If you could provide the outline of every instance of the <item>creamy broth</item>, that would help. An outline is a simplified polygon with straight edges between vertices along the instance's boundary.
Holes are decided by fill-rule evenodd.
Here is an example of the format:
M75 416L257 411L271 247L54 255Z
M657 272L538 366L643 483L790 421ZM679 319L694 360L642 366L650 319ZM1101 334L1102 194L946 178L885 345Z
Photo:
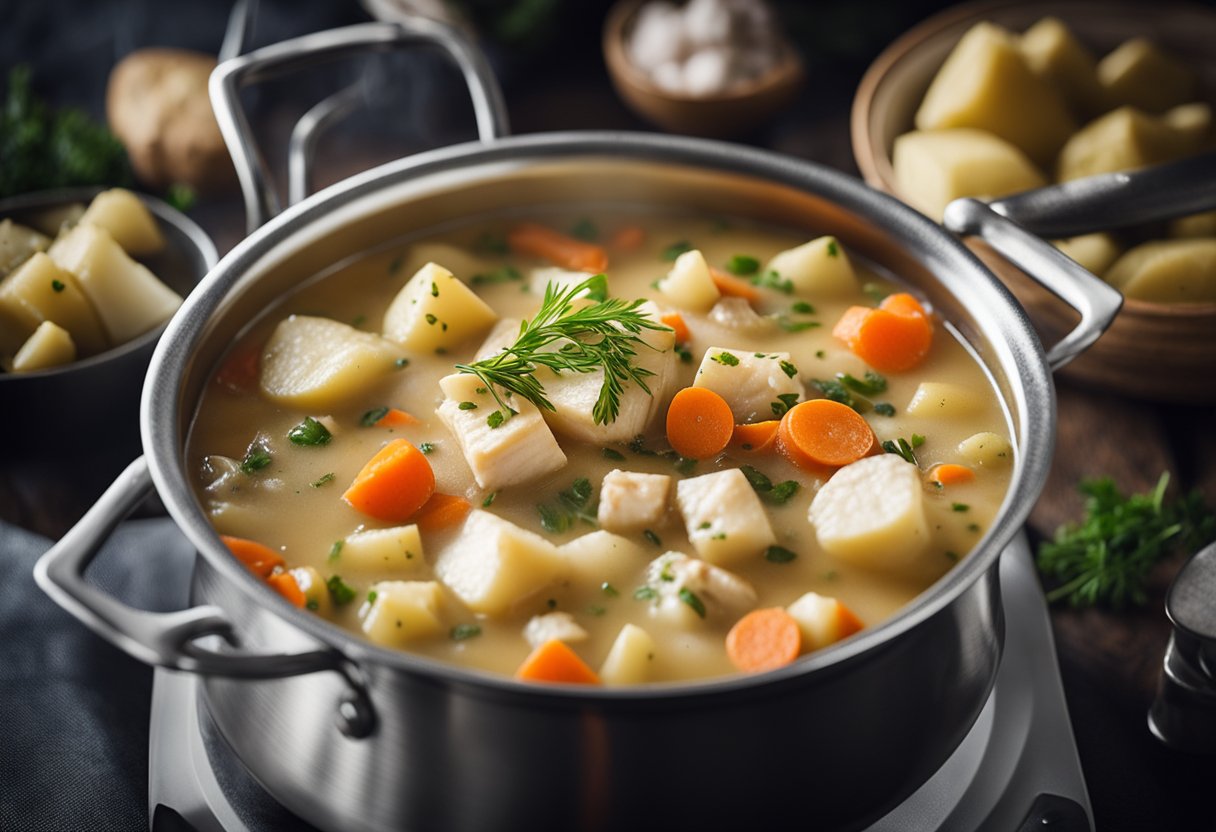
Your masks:
M991 524L1008 486L1012 460L1005 457L979 466L960 457L959 443L982 431L1009 436L1007 418L989 379L967 349L937 320L931 351L920 365L906 372L886 373L887 390L866 397L889 406L863 414L879 441L924 437L915 452L922 474L938 463L967 463L977 475L968 483L923 487L929 543L912 561L890 569L858 566L822 551L807 512L826 474L806 472L776 452L752 453L733 446L714 458L682 464L668 456L663 415L674 392L691 384L707 348L788 353L809 399L822 395L811 382L845 372L861 379L868 368L831 331L850 305L875 306L874 296L898 288L851 253L857 289L839 297L793 294L762 288L757 312L815 326L791 333L778 325L754 333L725 326L700 313L679 310L690 331L689 361L676 360L676 375L639 445L582 443L557 435L568 465L529 482L492 491L478 487L458 442L435 411L444 399L438 381L474 358L486 329L444 354L409 351L408 365L391 371L367 390L322 410L282 406L253 390L218 382L207 385L187 444L198 496L219 533L259 541L282 555L287 567L313 566L324 580L336 575L357 594L352 602L325 605L334 623L360 633L369 591L380 580L433 581L435 560L460 533L460 526L421 535L425 556L394 572L352 570L337 544L356 531L402 525L374 520L343 502L342 493L387 440L401 438L428 452L437 492L465 497L472 504L561 545L596 530L593 524L576 519L564 533L544 531L537 504L555 504L576 478L587 478L598 497L603 476L614 469L670 475L671 492L663 519L643 531L621 533L640 548L628 567L599 577L560 576L501 615L475 614L449 589L442 592L440 633L408 641L410 651L490 671L511 675L533 649L522 633L531 617L553 611L569 612L589 637L569 644L591 668L599 668L625 623L637 624L654 639L646 681L682 680L737 673L723 646L732 618L676 619L656 614L654 600L634 597L652 560L671 550L696 557L675 499L677 481L743 465L754 466L774 483L795 480L801 487L784 505L763 504L779 545L797 555L786 563L769 560L763 552L722 565L754 586L760 607L785 607L809 591L841 600L867 627L879 624L920 593L970 550ZM507 223L480 223L365 256L304 287L254 325L232 352L261 348L279 323L292 314L321 316L378 334L386 309L417 268L417 246L442 242L477 260L478 274L502 280L477 280L458 264L444 263L502 318L530 319L542 300L530 284L532 271L553 264L484 245L501 239ZM653 285L673 267L663 254L674 243L687 240L718 268L742 253L764 262L777 253L807 242L805 237L740 221L670 216L644 216L645 242L634 251L618 251L607 242L620 227L638 223L638 217L604 212L591 218L611 258L607 272L610 297L654 299L664 311L677 309ZM971 393L964 414L908 413L908 406L921 382L947 382ZM322 447L297 446L285 437L305 417L326 417L334 438ZM403 409L420 421L403 427L363 426L366 413L385 406ZM269 453L269 465L247 474L233 469L217 480L226 458L239 463L259 440ZM565 232L577 218L539 216L538 221ZM813 305L813 313L792 311L799 301Z

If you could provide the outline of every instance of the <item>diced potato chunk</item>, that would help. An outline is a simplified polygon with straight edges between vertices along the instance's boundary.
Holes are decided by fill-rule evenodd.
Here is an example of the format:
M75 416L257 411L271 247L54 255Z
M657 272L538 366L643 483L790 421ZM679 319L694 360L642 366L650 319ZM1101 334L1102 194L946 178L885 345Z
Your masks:
M91 225L79 225L51 247L50 255L59 267L75 275L84 293L95 309L111 342L118 345L132 339L166 321L181 304L182 298L143 266L130 258L105 230Z
M534 616L526 624L523 631L524 638L533 649L551 640L559 640L567 643L585 641L589 636L586 630L578 624L570 613L558 611Z
M305 566L289 570L305 598L305 607L327 617L331 613L333 605L330 593L325 582L315 567Z
M488 419L499 407L494 397L475 375L459 373L444 377L439 384L446 398L436 412L456 439L479 487L491 490L526 482L556 470L566 464L566 457L539 411L532 403L517 396L511 399L511 407L517 412L493 428Z
M372 333L362 332L340 322L318 317L293 315L278 324L264 348L261 359L260 387L265 396L278 403L307 410L331 410L367 390L396 368L396 362L406 355L397 345Z
M361 531L347 536L342 543L337 556L343 571L406 574L424 570L426 562L420 533L416 524Z
M390 304L384 315L383 332L385 337L411 350L426 352L452 348L489 328L499 318L492 309L447 269L434 263L426 263L405 285Z
M939 222L947 205L955 199L965 197L994 198L1046 185L1046 181L1034 164L1017 147L990 133L977 129L957 128L916 131L899 136L894 142L893 167L899 194L913 206Z
M41 211L36 214L28 216L29 225L42 234L55 238L79 222L86 209L85 205L81 203L70 203Z
M362 629L371 641L386 646L404 648L414 641L439 634L443 628L440 616L442 589L435 581L382 581L373 585L374 598L363 617Z
M1193 238L1216 237L1216 211L1210 211L1176 219L1169 224L1169 236L1173 238Z
M773 257L765 267L765 272L774 271L784 280L790 281L795 293L805 295L842 295L856 290L856 276L850 260L842 245L832 236L822 236L794 248L780 252Z
M31 228L14 223L11 219L0 220L0 278L20 265L36 252L45 251L51 243L49 238Z
M629 580L644 557L643 547L637 542L602 529L581 536L559 547L558 551L566 563L566 569L577 581L592 585L601 585L606 582L614 584ZM615 586L619 591L623 586Z
M984 406L984 398L980 393L957 384L942 382L922 382L917 388L907 408L907 414L928 418L946 418L950 419L966 417L982 410Z
M1099 174L1129 170L1174 160L1190 154L1195 150L1190 132L1179 130L1162 118L1148 115L1134 108L1123 107L1094 120L1072 136L1061 150L1057 162L1057 177L1061 182Z
M1056 18L1049 17L1041 20L1024 32L1019 42L1020 49L1032 71L1042 79L1059 90L1074 113L1083 116L1092 116L1105 109L1106 94L1097 77L1097 61L1091 52L1079 42L1066 25Z
M50 321L43 321L15 355L12 366L14 372L30 372L70 363L76 359L76 347L68 331Z
M469 515L458 537L439 554L434 567L437 575L472 611L493 615L502 614L552 583L563 571L565 560L548 540L483 510L475 509Z
M1050 161L1077 126L1059 93L1033 72L1017 46L1017 39L1004 29L986 21L972 27L959 41L932 82L915 117L915 127L920 130L967 127L985 130L1004 139L1020 149L1036 163L1044 164Z
M646 630L633 624L625 624L620 631L599 671L600 680L607 685L621 685L640 684L649 680L650 672L656 651L656 646L652 638Z
M7 316L17 320L25 318L54 322L69 332L79 351L80 356L84 357L104 351L109 345L100 320L74 276L58 267L46 253L37 252L0 283L0 307L6 308Z
M808 652L821 649L859 631L863 626L861 621L842 603L836 598L821 596L813 592L808 592L787 607L787 612L798 622L802 637L802 651Z
M657 330L643 330L638 334L643 343L636 346L634 365L653 373L644 380L650 393L631 382L625 384L619 398L619 409L615 421L599 424L595 422L594 411L604 380L602 369L586 373L565 372L557 374L545 368L539 368L536 374L555 410L543 412L544 418L555 431L578 441L601 444L626 441L645 431L659 409L673 383L676 372L673 330L664 328ZM654 303L646 302L638 310L657 321L660 315Z
M966 463L975 466L1001 466L1011 464L1013 457L1013 450L1008 440L998 434L990 432L979 432L965 439L958 445L957 451Z
M777 543L767 515L756 493L741 470L733 468L680 481L677 485L677 501L684 519L690 541L701 557L710 563L721 564L757 557L768 547Z
M864 458L841 468L823 485L810 505L809 516L821 548L835 558L870 568L902 567L923 552L931 536L923 504L923 488L918 468L892 453Z
M1105 273L1122 252L1122 246L1108 233L1101 232L1055 241L1054 245L1062 252L1093 274L1101 276Z
M659 281L657 289L675 305L681 308L699 312L706 312L717 302L721 294L711 276L708 264L700 251L693 249L678 256L667 276Z
M1202 101L1177 106L1169 110L1161 117L1163 122L1174 131L1174 140L1177 146L1177 152L1181 157L1201 151L1206 147L1212 131L1213 115L1212 106Z
M1136 107L1147 112L1160 112L1194 99L1197 83L1196 75L1181 61L1166 53L1145 38L1135 38L1125 42L1102 59L1097 66L1098 79L1112 102Z
M127 253L135 256L150 255L163 249L165 242L156 220L138 196L128 190L117 188L98 193L80 218L80 223L104 228Z
M741 424L771 418L774 412L772 405L776 402L791 406L789 402L801 400L805 392L796 367L790 361L790 355L786 352L755 353L710 346L705 352L694 379L694 386L707 388L719 394L730 406L736 422ZM791 401L783 401L781 396L796 396Z
M1142 244L1130 250L1111 266L1105 276L1106 280L1128 297L1163 303L1193 303L1216 302L1216 239L1199 238L1155 241Z
M650 609L651 615L685 627L696 626L703 621L722 622L736 618L757 605L758 597L752 585L741 577L722 568L678 552L668 552L651 562L647 569L647 585L655 593L655 600Z
M504 349L514 344L520 333L521 320L513 318L506 318L498 320L487 334L483 342L476 352L474 360L478 361L495 356Z
M617 470L610 471L603 479L597 518L600 526L610 531L635 531L660 525L666 513L671 480L670 476Z

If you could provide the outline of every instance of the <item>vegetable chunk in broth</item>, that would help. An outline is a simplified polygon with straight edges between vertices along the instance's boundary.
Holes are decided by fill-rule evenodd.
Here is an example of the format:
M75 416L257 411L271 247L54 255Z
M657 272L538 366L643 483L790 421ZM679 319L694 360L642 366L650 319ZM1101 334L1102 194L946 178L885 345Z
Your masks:
M589 218L540 216L529 222L482 222L367 255L307 284L265 315L232 348L203 395L187 447L198 497L232 551L288 600L382 645L536 682L623 685L686 680L774 669L883 621L940 577L978 542L998 512L1014 462L1006 416L988 375L925 303L870 267L837 240L719 219L606 212Z

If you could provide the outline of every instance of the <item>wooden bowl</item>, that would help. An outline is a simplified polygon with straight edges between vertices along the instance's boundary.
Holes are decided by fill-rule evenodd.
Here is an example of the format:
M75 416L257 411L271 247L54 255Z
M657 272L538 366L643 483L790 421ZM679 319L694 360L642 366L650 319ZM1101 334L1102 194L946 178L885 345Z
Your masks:
M628 106L644 118L671 132L718 138L746 133L769 119L793 100L804 80L801 60L793 49L786 45L776 67L765 75L714 95L697 97L676 95L656 86L645 72L635 67L626 52L625 44L643 0L624 0L611 9L605 24L603 40L604 59L615 89Z
M895 138L913 129L913 117L934 75L963 33L980 21L988 20L1020 33L1045 16L1059 17L1098 56L1132 37L1145 36L1182 58L1199 74L1204 90L1216 92L1216 10L1182 3L1089 2L1073 0L1066 2L980 2L953 7L928 19L893 42L866 71L854 100L851 116L852 145L857 163L867 183L900 197L890 159ZM1216 304L1160 304L1129 298L1111 327L1090 350L1061 371L1069 377L1099 387L1154 400L1199 403L1216 402ZM981 242L971 240L967 244L1002 279L1027 310L1046 344L1055 342L1078 320L1073 311Z

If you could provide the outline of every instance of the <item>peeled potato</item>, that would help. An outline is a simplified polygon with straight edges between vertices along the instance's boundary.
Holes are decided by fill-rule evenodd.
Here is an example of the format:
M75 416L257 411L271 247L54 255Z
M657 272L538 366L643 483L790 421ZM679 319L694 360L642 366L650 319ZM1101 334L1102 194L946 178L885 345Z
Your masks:
M915 128L922 130L966 127L987 130L1016 146L1039 164L1047 164L1077 127L1060 94L1033 72L1017 45L1017 39L1009 31L985 21L972 27L960 40L934 79L915 117Z
M667 276L659 281L658 290L675 305L682 308L705 313L717 302L721 294L711 276L707 262L701 252L696 249L682 253L677 258Z
M42 321L52 321L70 332L81 356L88 356L105 350L109 344L100 320L74 276L58 267L46 253L38 252L0 283L0 316L6 321L24 319L35 326Z
M129 254L137 256L153 254L164 248L165 241L155 219L141 200L131 191L116 188L97 194L81 217L80 222L94 225L106 229L120 246Z
M1073 135L1061 150L1057 161L1057 177L1062 182L1093 175L1134 169L1182 158L1198 149L1195 133L1189 129L1179 129L1166 119L1150 115L1131 107L1122 107L1095 120Z
M984 408L984 399L981 394L961 385L945 382L922 382L918 386L906 410L907 414L933 419L944 418L948 419L963 418L974 414Z
M1054 245L1067 256L1095 275L1102 276L1122 253L1122 247L1109 233L1101 232L1055 241Z
M843 294L856 290L857 284L854 269L842 245L832 236L822 236L792 249L783 251L774 256L766 266L764 271L776 271L782 279L790 281L796 293L811 295L830 295Z
M1013 450L1008 440L996 433L984 431L973 435L965 439L958 445L957 450L959 454L967 464L974 466L1000 466L1010 464L1013 459Z
M1106 94L1097 77L1097 61L1091 52L1079 42L1066 25L1056 18L1049 17L1041 20L1025 32L1019 42L1020 49L1032 71L1039 77L1059 90L1074 113L1080 116L1096 115L1105 109Z
M17 352L12 365L14 372L30 372L69 363L76 359L76 348L69 333L64 329L49 321L44 321Z
M369 388L395 369L396 362L406 354L394 344L374 334L362 332L344 324L324 318L294 315L278 324L262 353L260 384L263 393L273 401L308 410L330 410Z
M894 145L893 166L900 195L916 208L936 220L940 220L945 208L952 200L967 196L993 198L1043 186L1047 182L1037 168L1019 149L994 135L981 130L958 128L941 130L923 130L905 134L897 138Z
M1116 104L1129 105L1151 113L1159 113L1194 99L1197 83L1196 75L1182 62L1159 49L1155 44L1143 38L1137 38L1125 42L1105 57L1097 66L1097 75L1110 100Z
M465 340L485 331L498 319L498 314L447 269L430 261L417 271L400 291L386 310L383 323L384 337L409 349L429 352L453 348Z
M37 251L45 251L50 244L50 239L37 231L15 223L10 219L0 220L0 278L19 266Z
M1158 302L1175 303L1216 302L1216 239L1180 239L1149 242L1136 247L1126 253L1113 265L1105 276L1106 280L1129 297Z
M918 468L891 453L861 459L842 468L823 485L811 503L809 517L821 547L832 557L870 568L902 567L915 559L926 548L930 534L923 504L923 488Z
M1169 224L1169 236L1173 238L1193 238L1216 237L1216 211L1210 211L1176 219Z
M600 679L606 684L613 685L639 684L648 681L650 668L653 662L656 649L653 639L644 629L632 624L625 624L615 640L599 672Z

